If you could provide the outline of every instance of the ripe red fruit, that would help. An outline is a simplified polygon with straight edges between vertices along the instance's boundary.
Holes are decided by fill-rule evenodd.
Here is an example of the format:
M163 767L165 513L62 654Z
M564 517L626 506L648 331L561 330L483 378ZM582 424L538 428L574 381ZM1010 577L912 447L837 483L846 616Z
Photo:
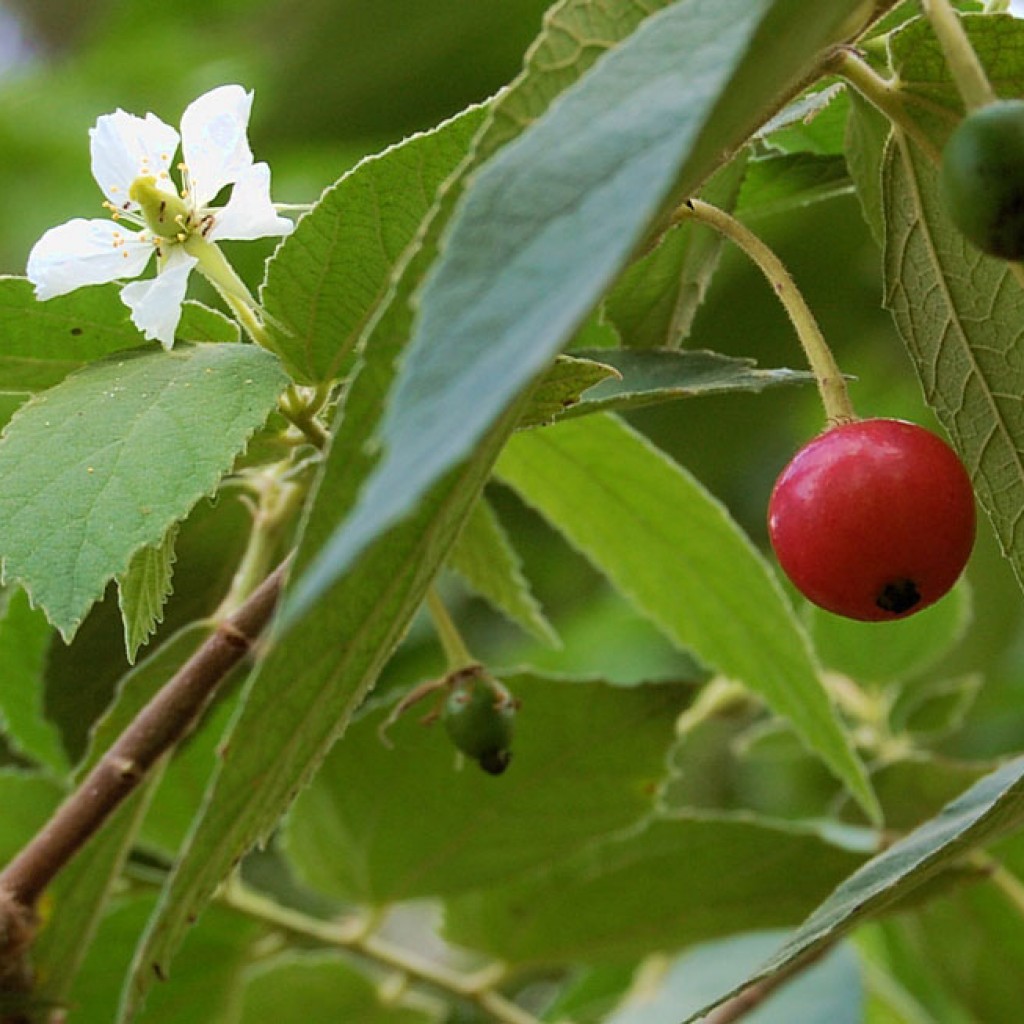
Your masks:
M914 424L888 418L852 422L826 431L801 448L777 479L769 504L769 532L773 548L784 571L800 591L815 604L845 617L873 621L899 618L921 610L942 597L958 579L972 550L975 533L975 508L971 482L958 456L937 436Z

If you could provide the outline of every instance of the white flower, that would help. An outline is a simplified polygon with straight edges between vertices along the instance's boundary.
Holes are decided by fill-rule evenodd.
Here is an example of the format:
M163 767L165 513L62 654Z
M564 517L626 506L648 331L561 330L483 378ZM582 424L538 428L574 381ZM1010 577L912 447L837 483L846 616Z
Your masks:
M179 141L178 132L150 113L143 119L120 110L100 117L90 133L92 173L104 194L112 220L75 219L47 231L29 253L27 275L41 301L84 286L136 277L144 271L154 252L157 256L157 277L124 285L121 295L143 335L171 349L190 273L197 264L224 291L216 276L223 258L210 258L211 243L221 239L246 239L289 234L293 222L278 215L270 199L270 171L266 163L255 163L246 135L253 94L236 85L226 85L205 93L186 108L181 123L180 193L171 176L171 166ZM226 186L231 186L230 198L223 208L209 205Z

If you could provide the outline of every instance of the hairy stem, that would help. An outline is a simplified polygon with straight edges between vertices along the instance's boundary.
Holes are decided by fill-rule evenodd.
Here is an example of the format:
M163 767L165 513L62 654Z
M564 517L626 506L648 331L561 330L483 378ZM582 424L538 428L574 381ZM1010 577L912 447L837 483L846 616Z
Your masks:
M968 111L982 107L995 101L996 95L957 15L948 0L921 0L921 6L938 39L951 74Z
M26 908L32 908L56 875L100 828L106 819L141 782L153 765L190 730L225 676L248 652L269 621L279 598L289 562L285 560L232 615L219 622L215 631L168 683L157 693L47 823L0 873L0 910L7 900Z
M679 217L688 216L713 227L744 251L761 270L784 307L796 331L815 378L827 419L831 425L857 420L847 389L845 380L810 309L785 266L768 246L736 218L701 200L692 199L678 210Z
M475 1004L492 1020L501 1024L539 1024L538 1019L501 995L494 987L503 975L499 965L468 975L439 964L372 934L362 923L350 924L324 921L280 905L236 883L223 889L220 899L233 908L297 937L309 939L326 946L342 948L406 975L458 999Z
M439 595L436 588L432 586L427 594L426 603L436 631L445 653L449 672L455 672L477 664L477 660L471 654L462 636Z
M941 153L921 129L918 123L908 114L898 88L875 72L873 68L847 47L836 49L828 64L829 70L842 78L894 124L907 133L935 164L941 161Z

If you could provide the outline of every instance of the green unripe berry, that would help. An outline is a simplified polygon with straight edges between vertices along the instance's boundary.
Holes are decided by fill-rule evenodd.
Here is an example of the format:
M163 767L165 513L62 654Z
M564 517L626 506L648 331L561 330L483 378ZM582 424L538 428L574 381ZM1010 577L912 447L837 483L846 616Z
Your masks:
M1024 260L1024 100L997 101L969 113L949 138L943 153L940 184L942 199L949 217L968 240L985 253L1009 260Z
M446 701L443 717L448 735L457 749L480 764L489 774L501 774L507 767L511 758L511 745L514 729L514 717L519 704L498 681L477 673L456 684Z

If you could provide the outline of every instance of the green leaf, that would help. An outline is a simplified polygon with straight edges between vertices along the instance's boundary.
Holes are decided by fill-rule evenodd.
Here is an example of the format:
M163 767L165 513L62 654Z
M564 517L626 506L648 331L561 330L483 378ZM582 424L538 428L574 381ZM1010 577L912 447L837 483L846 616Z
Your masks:
M475 107L430 132L420 134L363 161L328 189L268 262L266 280L261 293L274 348L297 381L315 383L332 380L349 371L361 333L387 295L393 276L405 251L434 202L435 193L467 150L487 108Z
M885 143L891 133L891 124L884 115L854 92L851 96L851 111L847 126L846 161L867 224L877 245L880 249L884 246L885 230L885 219L883 211L881 164Z
M900 97L910 115L939 151L964 114L963 102L952 80L942 47L926 18L916 18L891 35L889 45L892 67L898 81ZM1008 14L965 15L961 22L998 96L1018 97L1024 94L1024 27L1019 20Z
M848 114L849 92L843 83L833 83L822 88L814 88L786 107L759 132L759 138L765 141L769 147L790 154L806 153L824 156L839 155L843 153L846 122Z
M803 206L849 193L852 187L845 160L839 156L827 156L805 153L777 154L750 161L737 207L744 217L763 217L797 209Z
M496 472L566 535L628 597L674 641L726 675L742 681L792 724L799 735L848 787L871 816L878 811L869 783L822 685L806 639L768 566L721 506L695 480L620 421L602 415L582 421L566 421L548 429L515 436L500 459Z
M7 864L20 850L45 824L63 797L63 791L52 779L37 775L0 768L0 805L3 809L3 827L0 831L0 862Z
M606 1019L605 1024L678 1024L681 1014L691 1012L754 968L785 938L781 933L770 931L737 936L703 945L676 958L652 988L642 992L641 998L628 1003ZM769 995L748 1017L752 1024L863 1024L863 996L860 966L854 950L849 945L842 945L818 963L803 971L778 991Z
M458 771L452 747L442 728L424 728L410 712L387 732L393 749L384 746L377 732L389 709L380 708L356 721L289 814L285 836L288 856L305 882L323 892L357 902L381 904L425 896L444 895L505 882L570 855L594 841L621 832L649 813L674 735L674 718L690 701L692 686L658 685L626 688L525 674L501 679L520 701L511 766L497 779L468 762ZM357 776L373 777L373 787L352 785Z
M139 549L132 557L127 571L117 577L119 605L123 621L128 662L134 664L138 650L156 630L163 619L164 606L173 589L172 578L175 556L174 549L178 528L174 523L158 544Z
M438 1018L436 1014L386 998L381 988L339 954L325 952L308 954L286 954L261 963L247 974L239 1013L228 1024L310 1024L314 1022L351 1022L359 1024L430 1024Z
M212 491L272 408L287 381L276 359L263 349L248 345L208 344L176 347L173 351L134 351L89 365L20 408L0 439L0 548L7 582L18 581L68 640L111 578L126 571L133 554L142 546L158 544L172 524L183 518L202 496Z
M581 358L577 352L570 356L561 354L533 390L529 405L518 425L520 429L549 424L568 409L578 404L583 393L604 380L619 377L618 371L613 367L596 359L598 352L590 352L590 358ZM601 349L600 354L610 350Z
M155 773L125 799L88 843L61 871L48 891L50 912L33 948L33 964L40 979L39 994L42 999L57 1004L66 1004L86 956L92 947L102 918L116 889L116 885L156 786L161 771L158 767Z
M1024 583L1024 521L1019 512L1024 503L1024 409L1018 397L1024 390L1024 370L1016 356L1019 349L1018 325L1024 315L1024 294L1016 266L984 256L972 247L946 219L938 195L936 171L919 150L901 136L894 136L883 161L883 190L887 228L884 258L886 302L913 360L927 400L935 410L967 468L1005 554L1020 582Z
M478 170L448 230L445 245L420 295L419 316L380 435L385 452L353 511L294 589L290 615L299 615L389 526L408 514L432 483L467 455L489 427L573 335L657 219L695 190L767 115L766 107L796 89L817 55L853 28L865 5L851 0L809 7L780 0L688 0L653 15L560 97L549 111ZM787 46L755 44L759 32L763 39L787 38Z
M46 657L53 631L41 612L31 609L26 595L19 590L9 595L0 626L0 721L4 732L15 749L39 763L61 778L68 770L68 760L57 731L44 714L44 674Z
M595 412L627 410L679 399L732 392L758 393L770 387L813 382L812 374L782 368L767 370L757 368L753 361L701 350L666 351L649 350L602 349L592 351L582 350L573 354L586 358L598 359L618 372L619 377L606 379L589 388L578 402L563 411L562 418L582 416Z
M668 231L651 253L628 268L605 300L604 311L609 321L618 331L626 348L679 348L688 336L695 316L718 264L725 241L720 233L693 220L687 220ZM741 154L713 176L701 192L701 198L716 206L730 211L734 209L747 167L746 154Z
M752 929L783 927L795 923L865 858L831 844L814 830L762 819L679 814L651 821L645 828L590 848L521 879L492 885L446 900L445 934L450 940L519 967L574 963L612 963Z
M737 986L686 1019L688 1023L750 985L774 975L798 958L809 956L831 944L857 924L882 912L943 870L959 861L966 853L1018 828L1024 819L1024 758L1015 759L987 776L950 804L938 815L876 856L842 883L829 898L824 901L767 963Z
M523 574L519 558L491 505L481 498L474 509L449 557L449 565L479 594L495 608L543 643L558 647L558 637L531 591L529 583Z
M942 659L959 643L972 620L971 596L967 584L961 581L947 597L914 616L887 624L884 643L877 643L878 631L869 624L837 616L808 605L807 618L815 649L824 665L841 672L862 683L882 683L902 680L922 672Z
M240 914L221 907L214 907L191 931L171 983L156 988L142 1021L146 1024L181 1024L186 1021L226 1021L241 994L244 971L252 955L252 947L265 932L260 925ZM136 938L153 906L154 899L149 893L125 899L110 911L102 922L68 1000L82 1021L111 1021L115 1019L119 988L128 966Z
M149 352L153 347L130 321L128 309L119 298L120 285L108 285L86 288L43 302L36 300L31 282L21 277L0 277L0 392L36 392L52 387L74 371L93 361L126 349L140 347ZM238 341L238 326L221 314L198 303L186 302L176 337L184 341Z
M35 298L33 287L26 278L4 276L0 281L0 391L34 392L54 386L70 373L95 360L119 351L137 346L151 347L131 322L128 309L119 298L120 287L114 285L86 288L42 302Z
M239 857L273 829L281 815L311 777L364 698L401 638L481 491L502 443L513 429L523 407L515 405L470 460L437 484L414 518L384 535L352 573L343 578L303 621L303 626L272 647L245 691L226 743L231 755L222 758L190 836L137 952L122 1002L120 1021L131 1021L153 981L153 963L165 970L191 923ZM339 514L349 507L373 453L365 441L376 420L404 333L381 334L347 396L344 416L328 456L299 549L297 567L308 561L327 539Z
M986 681L981 674L970 674L950 679L944 679L911 686L903 690L892 711L891 719L894 727L913 735L918 743L934 743L959 731Z

